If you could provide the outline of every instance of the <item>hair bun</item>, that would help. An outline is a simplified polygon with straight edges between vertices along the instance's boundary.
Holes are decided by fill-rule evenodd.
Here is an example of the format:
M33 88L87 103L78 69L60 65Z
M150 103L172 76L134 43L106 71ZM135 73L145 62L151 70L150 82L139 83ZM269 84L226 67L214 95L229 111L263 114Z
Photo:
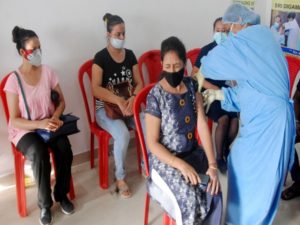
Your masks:
M20 26L15 26L13 30L12 29L13 42L16 43L20 40L21 32L25 29L18 27Z
M107 23L107 22L113 15L109 13L106 13L103 17L103 21Z
M119 16L117 15L113 15L109 13L107 13L103 16L103 20L105 24L107 31L107 32L111 32L113 27L116 25L123 23L124 23L123 19Z

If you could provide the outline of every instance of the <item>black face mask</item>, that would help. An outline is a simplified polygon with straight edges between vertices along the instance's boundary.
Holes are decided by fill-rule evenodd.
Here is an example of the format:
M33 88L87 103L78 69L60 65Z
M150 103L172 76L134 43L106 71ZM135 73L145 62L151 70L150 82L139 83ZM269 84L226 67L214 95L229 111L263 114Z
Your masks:
M172 73L170 72L162 71L161 77L164 78L166 78L167 82L173 87L174 87L174 88L178 86L183 79L184 73L184 66L182 69L177 72L172 72Z

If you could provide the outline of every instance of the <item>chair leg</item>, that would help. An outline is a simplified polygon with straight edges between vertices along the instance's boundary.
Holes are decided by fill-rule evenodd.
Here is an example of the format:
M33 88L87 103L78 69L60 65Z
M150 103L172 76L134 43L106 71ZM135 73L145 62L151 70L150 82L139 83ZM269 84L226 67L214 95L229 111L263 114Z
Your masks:
M138 170L140 174L142 174L141 161L141 148L139 140L137 131L135 131L135 136L136 148L137 152L138 166Z
M52 150L49 150L50 154L53 167L55 179L57 175L55 160L54 157L54 154L50 151Z
M145 204L144 220L144 225L148 225L149 208L150 202L150 197L147 191L146 195Z
M90 165L91 169L94 168L94 135L91 131L90 136ZM99 158L99 155L98 156Z
M174 221L171 217L170 218L166 212L164 212L163 217L163 225L176 225L176 221Z
M16 183L17 201L18 211L20 216L22 217L26 217L27 216L26 201L26 195L24 175L24 164L25 160L22 155L21 153L17 152L16 153L14 157L15 159L15 173Z
M165 211L163 214L163 225L170 225L170 219L167 213Z
M75 194L73 180L72 176L71 174L70 183L69 197L72 201L75 197Z
M176 225L176 221L171 218L170 217L170 222L171 220L170 225Z
M108 169L109 159L108 155L109 147L109 137L108 139L106 135L102 135L99 138L98 156L99 162L98 169L99 167L99 184L101 188L106 189L108 188Z

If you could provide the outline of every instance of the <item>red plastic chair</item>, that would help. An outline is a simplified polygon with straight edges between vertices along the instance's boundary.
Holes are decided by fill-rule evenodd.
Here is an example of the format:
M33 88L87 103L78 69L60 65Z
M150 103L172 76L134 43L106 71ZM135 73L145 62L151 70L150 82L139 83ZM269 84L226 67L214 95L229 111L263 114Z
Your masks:
M26 200L25 179L24 170L24 165L26 158L22 153L17 150L16 146L12 143L11 142L12 151L14 156L15 170L16 185L17 199L17 205L19 214L22 218L27 216ZM9 112L7 103L6 94L4 90L5 85L8 78L11 73L10 73L4 77L1 82L0 87L0 93L4 111L7 123L8 123L9 119ZM70 185L70 189L69 196L71 200L75 198L75 195L73 181L72 177L71 175ZM53 154L52 155L51 149L49 149L52 160L53 166L54 164L54 170L56 176L55 162Z
M138 61L138 65L140 74L142 78L144 84L146 84L144 80L145 76L145 75L143 72L143 65L145 65L148 73L148 82L146 83L155 83L159 81L159 77L162 70L161 60L160 55L160 50L150 50L141 55Z
M190 62L192 66L193 67L199 54L201 50L201 48L194 48L196 49L189 50L187 53L187 57Z
M300 58L298 57L293 56L289 55L286 55L286 60L287 58L289 72L290 84L290 94L291 96L295 80L299 71L300 71Z
M187 52L187 61L185 73L186 75L190 76L194 65L198 56L199 52L200 54L201 49L200 48L196 48L194 49L193 49Z
M155 84L156 83L151 83L141 90L139 94L136 97L134 103L134 117L137 129L139 141L140 141L143 160L144 161L145 173L146 177L150 176L149 175L149 164L147 152L144 138L140 119L139 114L143 105L146 106L146 99L149 92ZM150 202L150 197L148 193L146 195L145 205L144 220L144 225L148 225L149 208ZM170 218L167 214L168 213L164 213L163 218L163 225L176 225L176 222Z
M90 83L91 83L92 75L92 70L93 60L87 60L80 68L78 74L79 83L83 98L88 121L90 128L90 164L91 168L94 168L94 135L96 135L98 139L98 151L99 167L98 165L99 171L99 184L101 188L106 189L108 188L109 184L108 180L109 176L108 170L109 166L109 157L108 159L109 151L109 141L111 137L109 133L98 126L95 120L95 114L92 118L91 112L88 101L88 97L87 92L85 88L84 81L86 74ZM136 138L137 153L138 161L138 169L141 174L140 155L140 145L138 139ZM95 112L95 98L93 97L93 112ZM137 132L135 132L135 136L137 137ZM90 92L90 96L94 96Z

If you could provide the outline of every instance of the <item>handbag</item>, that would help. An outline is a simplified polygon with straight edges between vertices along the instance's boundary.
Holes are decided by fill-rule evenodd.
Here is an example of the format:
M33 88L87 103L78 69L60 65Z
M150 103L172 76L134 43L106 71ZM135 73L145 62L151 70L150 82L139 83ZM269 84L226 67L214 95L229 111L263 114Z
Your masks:
M118 96L122 97L126 100L132 96L132 87L129 82L130 81L125 81L111 86L107 89L110 91L114 94ZM108 102L104 102L104 107L107 117L109 117L111 119L120 119L124 118L124 116L118 105Z
M59 119L63 121L63 125L55 131L54 132L44 129L36 129L35 131L46 143L57 137L62 136L74 134L80 132L80 131L77 126L77 122L80 118L70 114L61 115ZM27 114L29 120L31 120L28 104L26 99L24 90L21 81L19 74L15 71L14 72L17 78L21 91L25 106ZM53 100L53 95L56 95L56 98L58 93L52 90L51 93L51 97Z
M50 140L60 136L66 136L80 132L80 131L77 127L77 122L79 119L79 118L71 114L60 115L60 120L64 121L63 122L63 125L54 132L43 129L37 129L35 130L43 139L46 142L50 141Z

